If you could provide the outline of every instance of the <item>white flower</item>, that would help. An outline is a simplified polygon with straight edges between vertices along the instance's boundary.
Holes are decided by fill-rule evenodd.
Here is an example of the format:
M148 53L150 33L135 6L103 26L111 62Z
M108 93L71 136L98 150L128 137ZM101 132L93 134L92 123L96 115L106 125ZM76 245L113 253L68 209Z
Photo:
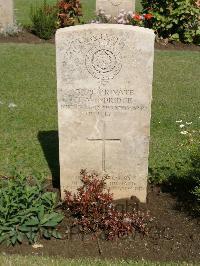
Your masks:
M105 10L101 8L98 10L98 14L100 15L104 15L105 14Z
M126 14L125 8L124 10L123 8L120 12L120 13L125 14Z
M120 12L118 16L119 17L124 17L124 13Z
M183 121L181 120L177 120L176 123L181 123Z
M14 103L9 103L8 107L10 108L14 108L18 106Z
M124 19L122 18L123 19L118 19L118 21L116 21L120 24L124 24Z
M111 19L111 15L105 15L106 19L109 20Z
M191 125L193 123L191 122L186 122L187 125Z
M186 131L181 131L180 133L184 135L188 134L188 132Z
M36 243L31 246L36 249L39 248L43 248L43 245L38 243Z
M105 10L104 12L103 10L98 13L101 15L105 15Z
M181 123L180 128L182 128L186 125L182 124Z

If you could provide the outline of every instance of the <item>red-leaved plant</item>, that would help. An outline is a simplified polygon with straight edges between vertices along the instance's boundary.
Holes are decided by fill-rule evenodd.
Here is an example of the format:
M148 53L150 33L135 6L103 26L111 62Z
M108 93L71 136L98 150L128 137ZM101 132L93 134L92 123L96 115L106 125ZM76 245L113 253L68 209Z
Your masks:
M82 12L81 10L82 6L81 5L80 0L62 0L58 2L58 8L59 12L58 16L59 20L59 28L70 26L73 26L75 23L77 19L79 23L79 17L82 16Z
M149 215L139 211L129 212L121 212L115 209L113 201L113 196L107 188L106 190L106 181L107 177L100 178L97 174L88 174L85 170L81 170L81 180L83 184L77 191L77 194L72 195L72 193L68 191L65 191L65 195L66 194L64 203L66 207L71 213L75 220L74 224L79 225L81 229L84 233L92 233L96 236L101 235L99 234L104 233L107 240L118 238L132 234L135 232L138 232L143 234L147 234L147 223L149 220Z

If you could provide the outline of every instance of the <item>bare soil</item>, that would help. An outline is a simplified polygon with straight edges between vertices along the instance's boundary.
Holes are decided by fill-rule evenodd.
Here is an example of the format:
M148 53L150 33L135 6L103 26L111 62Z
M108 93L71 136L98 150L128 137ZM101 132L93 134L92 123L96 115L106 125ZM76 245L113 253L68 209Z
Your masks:
M53 38L49 40L45 40L41 39L35 35L28 31L25 31L24 29L24 31L14 36L8 36L0 35L0 43L22 43L33 44L50 43L55 43L55 38Z
M13 247L7 247L3 245L0 245L0 251L9 254L31 255L60 256L66 258L83 258L88 257L93 258L122 259L129 260L127 259L141 260L143 259L153 261L173 261L175 262L180 261L195 262L200 263L200 219L192 217L177 208L178 203L175 197L168 193L164 193L157 187L149 187L148 198L147 204L139 207L148 209L153 220L149 225L149 234L146 236L136 234L128 238L111 241L107 241L102 238L98 241L90 235L83 236L76 228L70 228L71 219L66 217L59 227L59 231L61 231L63 236L63 240L58 240L54 239L50 240L41 240L40 242L43 246L43 248L34 249L32 246L27 243Z
M4 36L0 35L0 43L24 43L33 44L50 43L54 44L55 42L55 37L54 37L51 39L46 41L41 39L35 35L28 31L24 30L24 31L15 36ZM160 42L156 42L155 45L155 49L164 50L183 50L200 51L200 46L192 44L177 43L177 42L170 43Z

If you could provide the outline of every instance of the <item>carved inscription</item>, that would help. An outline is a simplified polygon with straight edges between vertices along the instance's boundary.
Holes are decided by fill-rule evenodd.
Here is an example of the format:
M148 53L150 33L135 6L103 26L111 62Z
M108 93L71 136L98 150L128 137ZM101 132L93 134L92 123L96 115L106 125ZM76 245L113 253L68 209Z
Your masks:
M122 10L123 10L127 11L125 12L132 11L134 12L135 8L135 0L96 0L96 10L98 13L99 9L101 9L105 11L105 13L111 15L112 18L117 17ZM115 21L114 19L113 22Z
M107 185L108 187L112 187L113 190L117 190L124 191L128 190L137 191L144 191L145 189L145 187L140 185L137 185L137 181L134 176L125 176L121 177L117 176L107 176ZM71 183L69 187L72 188L77 188L80 184L80 178L78 175Z
M114 138L116 139L112 138L109 138L105 136L106 128L106 124L104 120L103 130L103 134L102 138L94 138L92 139L88 138L88 141L93 141L91 142L96 141L94 142L99 141L103 142L102 143L102 171L104 171L105 173L106 169L106 142L109 142L107 141L112 142L110 141L114 142L112 141L116 142L120 142L122 140L118 138L119 139Z
M122 62L123 60L122 56L123 50L127 49L126 44L125 37L117 37L116 35L98 34L89 38L88 36L78 38L70 42L70 41L64 44L68 47L65 50L63 64L63 69L66 69L63 75L67 89L63 88L61 90L62 94L62 98L60 99L61 109L79 109L88 114L97 114L101 112L132 112L137 110L144 111L146 110L146 106L138 103L135 97L135 90L129 86L125 81L125 86L119 85L114 88L109 84L122 72L127 70L123 68ZM80 77L85 83L84 87L79 84L74 84L72 80L77 79L76 73L79 73ZM94 82L90 83L85 82L85 79L94 78Z
M122 4L123 0L107 0L114 6L120 6Z
M112 187L112 189L117 190L124 191L128 190L141 191L145 190L145 187L137 184L137 177L133 176L108 176L108 178L107 183L108 187Z
M107 80L112 79L119 73L122 67L121 62L120 53L118 52L119 53L114 52L105 46L100 47L94 47L90 50L86 56L86 61L85 59L87 69L90 74L95 78L103 80Z
M135 90L124 87L117 89L111 89L106 85L101 85L97 88L81 88L73 89L63 92L63 97L61 107L63 109L71 109L69 108L78 109L83 109L92 112L100 112L104 111L113 112L131 112L137 110L144 111L148 108L144 105L139 105L135 99Z
M66 79L70 80L70 79L77 67L82 68L86 70L91 74L94 79L108 81L112 79L120 72L122 68L121 61L121 55L120 51L125 47L125 43L124 39L113 35L103 34L96 34L98 35L88 37L88 36L78 38L72 41L67 40L64 44L67 49L65 50L65 54L63 54L63 67L68 67L67 72L64 73ZM73 58L73 60L70 59Z
M56 34L57 94L58 99L60 171L62 194L63 199L65 195L65 188L75 194L77 188L81 186L80 169L86 169L89 173L93 172L98 173L99 177L106 176L106 185L116 200L129 198L133 196L138 198L142 202L146 202L147 189L149 142L151 109L154 35L153 31L145 28L110 24L87 24L58 30ZM95 2L104 3L108 11L115 11L111 15L123 8L127 11L132 9L134 0L103 0Z

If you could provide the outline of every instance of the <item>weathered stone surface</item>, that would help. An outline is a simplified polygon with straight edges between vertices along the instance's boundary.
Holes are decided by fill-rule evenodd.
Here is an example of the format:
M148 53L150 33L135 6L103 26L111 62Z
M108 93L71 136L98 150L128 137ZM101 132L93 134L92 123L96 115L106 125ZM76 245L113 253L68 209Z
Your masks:
M0 0L0 31L1 31L9 25L12 25L14 20L13 9L13 1L11 0Z
M135 0L96 0L96 11L97 13L99 9L103 9L105 12L105 13L110 15L113 17L117 17L122 9L123 9L128 12L129 11L135 11Z
M145 202L148 170L148 161L150 126L153 67L154 45L154 34L152 30L136 27L122 25L100 24L89 24L91 25L76 26L58 30L56 36L57 60L57 79L58 99L59 133L61 186L62 196L64 198L64 189L75 191L80 184L79 173L81 169L94 170L100 173L105 173L109 175L108 185L114 194L115 199L127 198L133 195L137 197L140 201Z

